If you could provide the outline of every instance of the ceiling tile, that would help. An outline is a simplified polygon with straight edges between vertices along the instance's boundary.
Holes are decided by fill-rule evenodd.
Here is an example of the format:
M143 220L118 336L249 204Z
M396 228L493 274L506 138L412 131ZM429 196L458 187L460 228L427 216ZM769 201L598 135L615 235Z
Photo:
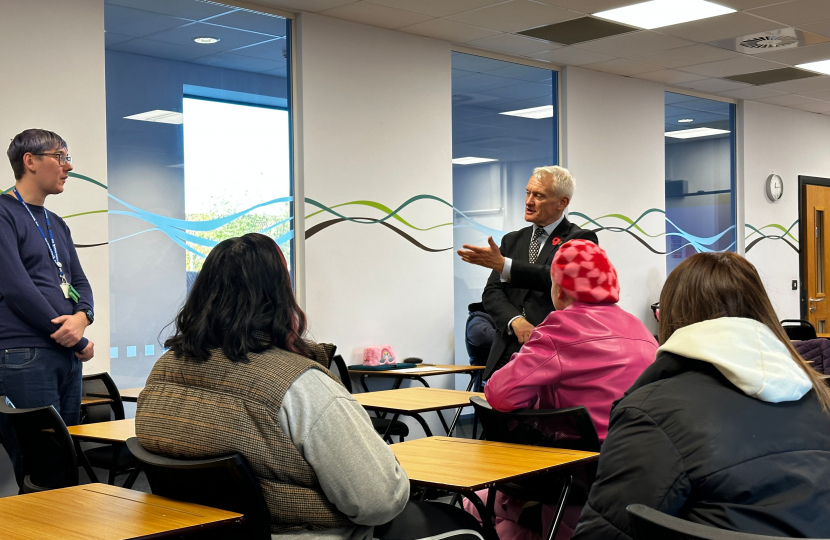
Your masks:
M758 57L787 64L792 65L822 60L830 58L830 42L811 46L772 52L759 54Z
M128 41L135 38L131 36L127 36L110 32L105 32L105 48L109 48L114 45Z
M505 32L514 32L558 22L578 18L580 14L560 8L527 0L510 0L503 3L474 10L446 17L449 20L478 27Z
M533 28L518 33L526 36L566 45L571 45L632 32L639 32L640 29L592 17L585 16L558 23Z
M272 60L267 60L236 55L231 53L219 53L209 56L200 58L193 61L195 63L217 67L255 72L263 72L284 67L286 63Z
M804 95L811 98L826 101L830 101L830 90L824 90L822 91L806 93Z
M738 10L747 10L774 4L787 0L719 0L715 3Z
M585 65L584 67L588 69L626 76L630 76L653 71L659 70L659 66L650 65L626 59L616 59L607 61Z
M237 9L216 3L200 2L195 2L192 0L106 0L105 4L124 6L143 10L149 12L157 13L176 17L180 17L197 20L228 12Z
M179 18L116 5L108 5L105 10L105 31L132 37L141 37L187 24L193 22L188 19Z
M581 65L615 59L614 56L607 55L590 51L579 49L575 47L567 47L533 55L534 58L564 65Z
M649 53L692 45L693 43L689 41L649 31L641 31L597 40L586 43L579 44L579 48L610 55L630 57L642 55Z
M777 21L789 26L796 26L807 23L830 19L830 3L826 0L797 0L789 2L783 3L755 9L748 12L759 16Z
M277 39L247 47L232 50L233 54L267 60L275 60L279 61L284 58L287 51L286 39Z
M814 77L820 76L817 73L787 66L781 68L723 77L727 79L759 86Z
M637 78L654 81L666 84L676 84L706 79L707 77L695 74L668 69L658 71L648 72L637 75Z
M467 43L471 46L522 56L528 56L545 51L555 49L560 47L559 45L552 43L509 34L500 35L473 41Z
M741 12L729 14L660 28L660 32L699 42L707 42L722 39L747 35L754 33L780 28L781 24L763 19Z
M208 19L208 23L232 27L234 28L279 36L286 36L286 21L284 18L262 13L256 13L244 10L238 10L232 12Z
M287 76L287 67L282 67L277 69L264 72L263 73L267 75L269 75L286 78Z
M373 3L435 17L443 17L495 4L504 0L393 0L367 0Z
M780 64L747 56L743 57L696 65L681 67L680 70L707 76L712 77L723 77L733 75L737 75L775 69L785 67Z
M742 89L720 92L720 95L737 99L757 100L760 99L781 96L786 94L765 88L757 87L749 87Z
M159 32L147 37L146 39L184 46L194 46L203 48L205 55L225 51L260 43L274 38L261 34L201 23L192 23L192 24ZM221 39L218 43L200 45L194 44L193 39L199 36L209 36Z
M809 32L815 33L826 37L830 37L830 20L827 20L809 24L803 24L799 26L799 28Z
M825 90L830 90L830 76L818 76L804 79L771 84L764 87L768 89L788 93L804 93Z
M110 50L180 61L187 61L212 54L209 52L193 47L182 46L139 38L131 40L111 46Z
M821 113L830 112L830 102L816 100L809 103L797 104L790 106L793 108L805 111L817 113Z
M433 19L433 20L399 28L399 31L416 34L448 41L464 43L492 36L498 35L498 32L493 31L443 19Z
M745 88L749 86L745 84L716 78L707 79L677 84L677 86L685 87L705 92L720 92Z
M637 3L637 0L538 0L538 1L587 14L591 14L620 7Z
M378 27L393 29L431 20L430 16L362 1L354 3L320 12L321 14L341 19L365 24Z
M284 9L300 11L317 12L341 6L358 1L359 0L256 0L256 3L262 4Z
M758 99L757 101L764 103L783 106L790 106L815 102L820 100L817 100L800 95L792 94L787 95Z
M674 68L743 57L739 53L733 52L703 44L698 44L690 46L678 48L637 56L635 60L658 65L669 68Z

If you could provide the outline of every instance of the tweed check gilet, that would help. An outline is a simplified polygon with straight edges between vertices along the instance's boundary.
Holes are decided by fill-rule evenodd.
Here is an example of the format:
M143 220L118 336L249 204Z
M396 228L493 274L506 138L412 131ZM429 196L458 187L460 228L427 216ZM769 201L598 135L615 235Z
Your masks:
M162 355L154 367L139 398L136 416L136 433L142 445L151 452L178 458L201 458L239 452L247 458L257 477L271 515L271 532L276 533L304 529L320 530L354 524L325 497L314 472L281 428L279 414L282 399L292 382L309 369L318 369L332 376L319 363L290 352L274 348L259 354L249 354L250 363L231 362L217 349L206 363L176 357L172 351Z

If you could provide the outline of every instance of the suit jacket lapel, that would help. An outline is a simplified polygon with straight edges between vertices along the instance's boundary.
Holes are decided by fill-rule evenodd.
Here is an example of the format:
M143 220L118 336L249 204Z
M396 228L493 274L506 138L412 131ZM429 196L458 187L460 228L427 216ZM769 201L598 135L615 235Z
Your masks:
M549 258L556 249L558 249L558 246L568 240L564 237L570 228L570 222L565 217L549 236L546 239L545 243L542 247L536 262L536 264L546 264ZM556 247L552 243L553 239L558 237L562 240Z
M529 226L518 239L516 259L523 262L529 262L529 247L533 232L533 226Z

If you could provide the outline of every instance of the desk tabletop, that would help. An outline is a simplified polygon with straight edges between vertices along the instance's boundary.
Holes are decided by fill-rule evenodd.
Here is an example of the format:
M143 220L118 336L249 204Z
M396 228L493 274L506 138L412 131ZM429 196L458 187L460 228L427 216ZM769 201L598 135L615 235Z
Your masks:
M485 366L462 365L453 365L436 364L432 365L421 365L411 368L378 371L372 370L350 369L349 373L354 374L387 377L393 377L410 378L450 374L470 373L485 369Z
M0 536L5 540L110 540L156 538L179 535L185 532L242 521L241 514L178 501L105 484L88 484L24 495L12 496L0 499Z
M586 463L598 460L598 453L465 439L444 437L428 437L395 444L390 446L413 484L446 489L459 492L469 492L526 477L542 474L560 468L565 468L578 463Z
M136 387L138 388L119 389L119 393L121 397L123 402L137 402L139 393L145 388L143 387ZM107 393L97 393L91 392L87 395L97 397L107 397L110 395Z
M101 405L112 404L113 400L108 398L100 397L89 397L85 396L81 398L81 407L90 406Z
M67 427L69 433L74 439L106 443L125 443L127 439L135 436L135 419L126 419L124 420L119 420L71 426Z
M484 394L480 393L423 387L410 388L389 390L354 394L353 396L365 409L384 412L418 413L456 408L470 405L469 400L471 396L478 396L484 399Z

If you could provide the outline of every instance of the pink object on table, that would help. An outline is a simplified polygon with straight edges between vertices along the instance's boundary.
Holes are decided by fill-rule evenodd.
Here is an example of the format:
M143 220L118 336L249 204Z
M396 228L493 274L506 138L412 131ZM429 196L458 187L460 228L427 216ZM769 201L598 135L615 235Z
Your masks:
M381 345L379 346L372 346L364 348L363 365L366 366L392 365L396 365L396 356L394 351L390 345Z

